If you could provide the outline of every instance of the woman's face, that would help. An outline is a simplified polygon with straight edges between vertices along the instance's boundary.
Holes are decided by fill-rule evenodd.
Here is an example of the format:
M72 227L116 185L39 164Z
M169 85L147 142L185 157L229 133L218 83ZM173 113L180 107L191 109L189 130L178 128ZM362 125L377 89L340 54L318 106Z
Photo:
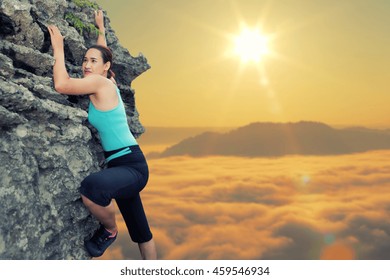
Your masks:
M82 68L84 77L85 77L90 74L97 74L105 76L107 75L107 72L110 66L110 62L108 62L104 63L101 53L99 50L92 48L87 51L83 60Z

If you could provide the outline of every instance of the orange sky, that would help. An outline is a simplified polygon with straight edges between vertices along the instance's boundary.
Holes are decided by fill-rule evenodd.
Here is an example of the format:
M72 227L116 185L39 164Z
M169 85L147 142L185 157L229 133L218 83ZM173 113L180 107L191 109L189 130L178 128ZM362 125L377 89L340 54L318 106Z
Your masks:
M140 51L146 56L152 68L135 80L132 86L136 92L136 99L141 121L146 126L240 126L259 121L295 121L304 120L325 122L331 125L362 125L374 127L390 127L389 103L390 57L389 17L390 1L382 0L313 1L293 0L239 0L201 0L191 1L169 0L116 1L98 0L99 4L106 10L121 44L135 57ZM239 56L225 54L233 49L232 36L238 35L244 25L250 28L257 26L272 39L269 44L271 53L260 62L243 64Z

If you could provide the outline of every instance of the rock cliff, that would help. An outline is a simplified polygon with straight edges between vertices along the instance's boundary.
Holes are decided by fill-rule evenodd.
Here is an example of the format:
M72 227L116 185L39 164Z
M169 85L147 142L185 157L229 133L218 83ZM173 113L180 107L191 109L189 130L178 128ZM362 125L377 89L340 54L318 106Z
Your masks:
M83 240L93 233L98 221L91 217L82 204L78 189L80 183L85 176L100 169L97 164L102 157L100 145L95 132L86 121L89 97L83 96L69 97L55 92L52 80L52 68L53 60L49 34L46 25L55 23L65 37L65 48L66 64L69 74L73 77L81 77L81 62L87 47L95 43L97 38L93 11L98 8L98 4L85 0L66 1L62 0L0 0L0 193L0 259L86 259L90 258L83 248ZM114 72L125 103L131 130L137 138L145 130L139 121L131 83L134 78L150 68L146 60L141 54L137 57L132 57L126 49L121 46L106 15L106 34L108 46L114 51Z

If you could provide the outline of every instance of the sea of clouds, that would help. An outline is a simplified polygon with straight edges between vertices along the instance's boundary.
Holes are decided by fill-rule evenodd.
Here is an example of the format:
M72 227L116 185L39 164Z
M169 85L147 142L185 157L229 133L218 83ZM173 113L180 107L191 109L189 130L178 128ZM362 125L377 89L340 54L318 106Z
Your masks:
M142 193L143 202L157 246L159 259L187 259L194 260L217 259L355 259L390 259L390 150L338 156L294 156L275 158L211 157L198 158L186 157L174 157L149 160L150 174L150 181ZM140 259L137 245L132 243L123 222L118 214L120 233L116 243L104 254L103 259Z

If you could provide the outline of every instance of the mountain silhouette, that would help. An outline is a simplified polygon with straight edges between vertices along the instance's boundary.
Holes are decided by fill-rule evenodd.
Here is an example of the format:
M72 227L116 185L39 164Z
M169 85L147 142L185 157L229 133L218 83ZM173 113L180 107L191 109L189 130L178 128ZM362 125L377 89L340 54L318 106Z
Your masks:
M253 157L262 156L269 157L289 155L335 155L369 151L369 150L390 149L390 132L383 130L377 130L359 127L352 128L338 129L333 128L323 123L302 121L295 123L254 123L230 131L226 133L207 132L194 137L188 138L168 148L158 156L164 157L180 155L201 156L213 155L232 156L242 156Z

